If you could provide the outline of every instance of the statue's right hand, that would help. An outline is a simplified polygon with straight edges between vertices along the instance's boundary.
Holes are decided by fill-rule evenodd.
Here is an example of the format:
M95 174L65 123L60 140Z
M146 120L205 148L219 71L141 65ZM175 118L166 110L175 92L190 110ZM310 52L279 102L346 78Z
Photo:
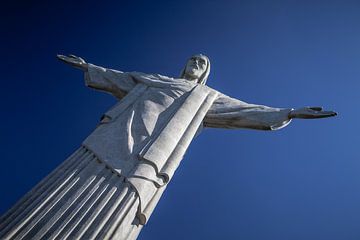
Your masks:
M87 71L88 69L88 65L85 60L80 57L78 57L74 55L65 56L60 54L57 54L57 58L62 61L72 66L80 69L84 71Z

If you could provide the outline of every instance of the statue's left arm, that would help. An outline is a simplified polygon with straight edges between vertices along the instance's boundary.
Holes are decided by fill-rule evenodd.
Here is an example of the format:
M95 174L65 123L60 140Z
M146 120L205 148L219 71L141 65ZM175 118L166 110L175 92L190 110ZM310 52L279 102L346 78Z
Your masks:
M102 91L110 93L119 99L123 97L130 91L135 87L136 83L135 81L129 73L116 70L112 69L105 68L91 64L88 64L88 70L86 71L84 76L85 80L85 84L89 87Z
M80 57L73 55L66 56L62 55L57 55L58 59L73 67L77 68L83 71L85 75L85 84L89 87L102 91L109 93L120 99L126 95L130 91L134 88L136 84L135 80L130 73L120 71L101 67L85 62L85 60Z
M204 119L204 127L223 128L227 128L231 129L238 128L246 128L264 130L276 130L284 127L290 123L291 119L296 118L321 118L335 116L337 113L330 111L322 111L322 108L316 107L307 107L294 110L291 108L275 108L262 105L250 104L227 96L223 94L220 94L207 113Z

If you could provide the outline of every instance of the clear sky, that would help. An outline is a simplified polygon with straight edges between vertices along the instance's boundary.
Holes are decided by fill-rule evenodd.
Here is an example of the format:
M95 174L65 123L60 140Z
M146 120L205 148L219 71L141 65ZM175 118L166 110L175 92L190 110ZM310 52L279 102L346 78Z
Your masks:
M358 110L360 83L360 1L126 1L28 1L21 3L3 4L0 10L1 86L0 152L1 156L0 181L0 214L5 211L77 148L96 125L100 116L116 102L112 96L91 90L84 86L82 73L57 61L54 55L71 53L81 56L91 63L124 71L138 71L177 76L188 58L195 53L203 53L209 56L213 66L208 85L226 94L244 101L278 107L322 106L340 113L336 118L317 120L296 120L280 131L270 132L250 130L223 130L206 129L192 144L139 239L189 239L304 240L360 240L360 160L359 155L360 115Z

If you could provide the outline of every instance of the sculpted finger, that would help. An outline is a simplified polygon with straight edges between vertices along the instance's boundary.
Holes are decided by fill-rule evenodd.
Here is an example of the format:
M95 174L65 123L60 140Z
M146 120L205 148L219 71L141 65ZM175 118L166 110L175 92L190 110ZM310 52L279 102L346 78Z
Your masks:
M68 57L65 56L60 54L57 54L56 57L61 60L63 60Z
M79 57L75 56L77 55L69 54L70 57L77 59L79 59Z
M316 111L322 111L323 108L321 107L309 107L309 109Z
M331 111L325 111L327 115L332 117L333 116L337 116L337 112Z
M59 54L57 54L56 57L60 60L66 63L72 62L72 61L69 57Z
M86 63L84 59L75 55L71 54L69 54L70 57L82 63Z
M317 118L324 118L337 116L337 113L333 111L321 111L323 112L319 112L316 117Z

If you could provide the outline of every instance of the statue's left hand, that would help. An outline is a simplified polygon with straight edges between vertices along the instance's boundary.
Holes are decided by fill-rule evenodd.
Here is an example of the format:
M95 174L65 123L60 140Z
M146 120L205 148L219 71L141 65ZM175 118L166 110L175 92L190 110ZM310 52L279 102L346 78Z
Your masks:
M80 69L84 71L87 71L88 67L88 65L84 59L80 57L78 57L74 55L65 56L58 53L57 58L63 62L72 66L76 68Z
M289 118L297 118L306 119L323 118L332 117L337 115L337 113L333 111L324 111L323 112L322 107L303 107L305 108L301 108L293 110L289 113Z

